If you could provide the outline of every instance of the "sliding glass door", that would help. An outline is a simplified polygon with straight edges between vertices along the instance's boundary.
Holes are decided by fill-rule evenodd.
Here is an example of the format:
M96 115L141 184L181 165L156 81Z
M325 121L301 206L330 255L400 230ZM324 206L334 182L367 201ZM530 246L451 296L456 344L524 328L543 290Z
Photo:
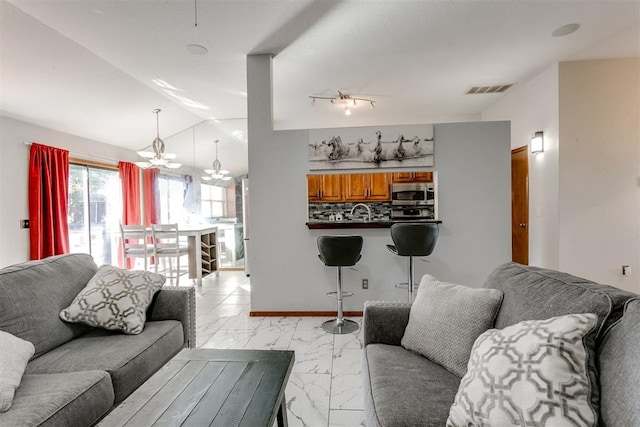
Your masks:
M78 252L91 254L98 265L107 264L118 265L119 225L122 213L121 200L121 189L118 171L104 168L77 164L70 164L68 206L68 217L70 250L73 254Z
M158 177L158 186L160 206L160 221L164 224L176 223L180 224L184 224L187 217L187 213L184 204L184 200L185 188L182 176L165 175L163 174Z

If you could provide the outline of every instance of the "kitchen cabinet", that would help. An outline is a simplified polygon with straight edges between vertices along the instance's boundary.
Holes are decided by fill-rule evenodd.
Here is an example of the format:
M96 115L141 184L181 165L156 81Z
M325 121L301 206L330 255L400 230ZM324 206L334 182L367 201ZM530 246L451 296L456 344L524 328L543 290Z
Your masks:
M391 174L387 173L376 173L371 175L371 180L369 190L368 200L383 201L387 201L391 200Z
M351 174L345 174L343 183L344 187L345 201L350 202L383 202L391 200L391 175L387 173L355 173Z
M342 174L332 174L330 175L307 175L308 185L308 200L311 201L338 202L344 200L342 190Z
M367 174L343 174L343 180L345 197L345 201L362 201L366 200L369 188Z
M392 183L401 183L424 182L433 182L433 172L394 172L392 175Z
M321 179L321 175L307 175L308 199L308 201L313 202L320 201L320 193Z
M433 172L419 172L369 173L307 175L308 187L308 202L360 202L391 201L391 183L433 182Z
M363 174L345 174L343 181L345 201L354 202L379 201L389 201L391 197L390 186L390 175L386 173L365 173Z

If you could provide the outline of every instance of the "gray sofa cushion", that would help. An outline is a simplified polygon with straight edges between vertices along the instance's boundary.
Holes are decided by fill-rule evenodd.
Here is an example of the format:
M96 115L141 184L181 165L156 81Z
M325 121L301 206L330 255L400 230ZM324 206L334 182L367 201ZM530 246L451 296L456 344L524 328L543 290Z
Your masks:
M481 289L437 281L423 279L415 301L411 307L409 321L401 342L403 347L422 355L444 367L451 372L461 377L466 373L470 352L477 337L491 327L502 300L502 292L495 289Z
M59 427L64 426L90 426L110 410L114 402L113 388L108 373L101 371L86 371L70 373L35 375L25 375L20 386L17 390L12 407L8 412L0 414L0 426L18 426L22 427L39 426Z
M80 371L94 369L104 370L110 373L115 393L115 401L120 402L173 356L183 348L184 342L182 324L177 321L170 320L166 321L147 322L142 333L134 336L100 329L96 329L31 361L27 367L26 373L33 374Z
M551 270L517 264L510 262L497 267L486 280L485 287L499 289L505 295L494 326L499 329L527 320L541 320L566 314L589 313L597 314L599 319L599 336L613 323L621 317L625 302L637 295L619 289L589 281L569 274Z
M84 325L66 323L58 317L60 311L68 306L75 297L85 286L98 269L90 255L82 254L72 254L50 257L39 261L7 267L0 271L0 329L35 344L35 358L91 329Z
M381 426L389 427L398 426L426 426L441 427L445 425L461 379L434 362L401 347L382 344L370 344L365 347L363 351L364 391L366 421L368 427Z
M640 426L640 298L628 302L623 318L607 332L603 339L599 356L600 381L601 393L601 419L603 424L610 427L623 426Z

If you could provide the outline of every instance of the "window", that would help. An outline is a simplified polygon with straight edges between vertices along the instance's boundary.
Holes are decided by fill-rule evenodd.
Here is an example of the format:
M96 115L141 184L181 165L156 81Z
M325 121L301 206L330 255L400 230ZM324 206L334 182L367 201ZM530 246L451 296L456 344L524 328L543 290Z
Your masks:
M201 186L201 210L203 218L209 218L222 217L225 215L226 189L225 187L216 186L202 183Z
M160 203L160 220L162 224L176 223L181 224L185 222L186 218L186 211L184 208L184 184L182 176L160 175L158 179L158 187Z
M121 198L121 187L118 171L100 167L71 163L69 167L68 220L70 247L70 253L90 253L98 265L107 264L117 265L117 258L119 231L119 225L122 215Z

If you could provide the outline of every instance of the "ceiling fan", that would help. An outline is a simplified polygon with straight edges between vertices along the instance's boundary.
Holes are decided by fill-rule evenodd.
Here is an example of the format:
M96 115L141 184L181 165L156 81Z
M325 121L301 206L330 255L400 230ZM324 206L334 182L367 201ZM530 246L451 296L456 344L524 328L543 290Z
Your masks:
M176 158L175 154L165 152L165 143L159 136L159 117L160 109L156 109L152 112L156 114L157 130L157 135L152 144L152 151L137 151L137 154L141 157L148 160L135 162L137 166L144 169L151 168L164 167L170 169L177 169L183 164L170 161Z

